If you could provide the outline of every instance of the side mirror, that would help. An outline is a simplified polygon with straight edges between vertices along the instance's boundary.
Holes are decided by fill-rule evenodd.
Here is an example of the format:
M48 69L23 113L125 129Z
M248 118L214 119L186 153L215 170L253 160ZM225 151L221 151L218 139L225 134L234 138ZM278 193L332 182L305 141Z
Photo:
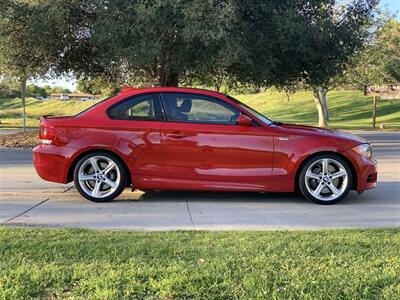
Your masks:
M237 125L244 126L251 126L252 124L252 119L249 117L243 114L241 114L237 117L236 121Z

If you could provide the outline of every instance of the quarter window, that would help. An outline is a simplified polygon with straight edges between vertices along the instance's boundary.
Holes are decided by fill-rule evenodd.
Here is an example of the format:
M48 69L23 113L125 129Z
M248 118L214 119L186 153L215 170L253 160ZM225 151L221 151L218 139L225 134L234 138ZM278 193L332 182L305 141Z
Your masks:
M144 94L122 101L111 108L108 112L111 119L122 120L158 120L162 119L161 105L156 94Z
M168 121L195 123L224 124L236 125L236 117L240 114L239 110L229 104L217 99L205 96L195 94L175 93L163 93L162 96Z

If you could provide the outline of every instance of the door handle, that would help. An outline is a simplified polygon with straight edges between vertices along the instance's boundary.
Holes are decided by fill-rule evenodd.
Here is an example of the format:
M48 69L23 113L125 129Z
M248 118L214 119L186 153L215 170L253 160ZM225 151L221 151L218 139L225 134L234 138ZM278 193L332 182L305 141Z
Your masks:
M168 137L178 139L184 138L186 135L178 131L173 131L175 132L169 133L164 134Z

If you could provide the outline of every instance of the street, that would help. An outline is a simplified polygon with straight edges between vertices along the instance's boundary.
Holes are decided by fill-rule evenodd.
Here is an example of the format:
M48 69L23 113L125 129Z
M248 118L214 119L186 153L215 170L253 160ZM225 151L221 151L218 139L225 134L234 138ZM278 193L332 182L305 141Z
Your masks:
M72 184L64 185L43 181L37 175L31 163L31 151L18 149L0 149L0 224L17 226L75 227L101 229L170 230L241 230L286 229L350 228L393 227L400 226L400 132L351 132L369 140L373 146L374 156L379 162L378 187L359 195L352 191L345 200L333 206L323 206L311 203L296 194L258 193L216 193L194 192L131 192L129 188L117 199L108 203L93 203L84 199L77 193Z

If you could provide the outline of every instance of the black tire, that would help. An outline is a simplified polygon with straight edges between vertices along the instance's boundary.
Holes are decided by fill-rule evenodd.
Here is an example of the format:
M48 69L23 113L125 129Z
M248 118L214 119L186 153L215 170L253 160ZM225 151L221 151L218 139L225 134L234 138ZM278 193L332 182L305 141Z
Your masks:
M337 155L331 154L323 154L310 158L302 167L302 169L298 179L299 180L298 185L301 192L304 197L309 200L315 203L325 205L329 205L334 204L340 201L346 197L349 192L352 185L353 179L353 175L350 167L348 163L344 159ZM331 163L330 168L334 167L334 161L338 162L344 168L347 173L347 185L343 189L342 193L337 197L331 192L332 194L326 197L335 197L337 198L332 199L328 199L322 200L317 198L312 194L309 191L307 184L310 185L310 181L306 183L306 180L311 180L306 178L306 174L308 169L314 164L323 159L328 159ZM320 174L323 179L318 182L316 179L314 184L320 184L325 185L328 189L333 182L324 182L326 176L324 174ZM343 185L344 179L337 179L342 181Z
M109 153L100 151L96 151L86 155L81 158L76 165L74 169L73 177L76 188L81 195L88 200L95 202L105 202L113 200L121 194L125 188L127 183L127 173L126 169L124 165L118 157ZM113 172L117 173L120 177L118 184L116 184L115 191L111 192L112 187L110 185L110 194L105 196L99 197L95 197L87 193L91 186L88 186L92 181L87 181L81 185L79 178L79 171L84 163L90 159L97 157L103 157L108 159L115 163L115 171L113 168ZM107 184L102 182L99 180L92 180L95 182L101 182L100 185L107 186ZM103 175L104 178L108 175ZM101 171L99 167L100 173ZM96 175L92 174L90 175Z

